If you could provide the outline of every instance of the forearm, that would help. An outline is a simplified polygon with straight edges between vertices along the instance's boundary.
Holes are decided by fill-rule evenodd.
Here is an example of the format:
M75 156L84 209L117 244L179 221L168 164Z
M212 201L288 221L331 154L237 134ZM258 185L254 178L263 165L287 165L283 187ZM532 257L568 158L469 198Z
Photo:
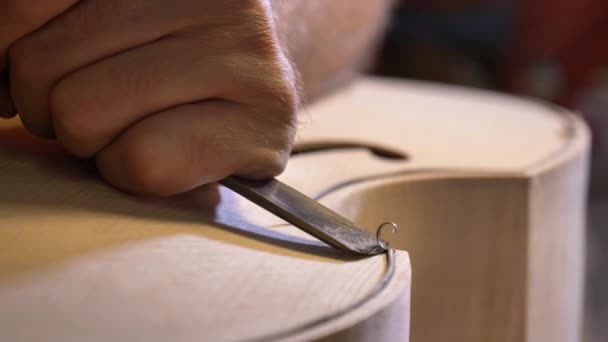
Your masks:
M273 0L280 38L300 76L300 83L305 100L309 102L348 82L365 66L372 56L374 48L385 26L388 12L393 0Z

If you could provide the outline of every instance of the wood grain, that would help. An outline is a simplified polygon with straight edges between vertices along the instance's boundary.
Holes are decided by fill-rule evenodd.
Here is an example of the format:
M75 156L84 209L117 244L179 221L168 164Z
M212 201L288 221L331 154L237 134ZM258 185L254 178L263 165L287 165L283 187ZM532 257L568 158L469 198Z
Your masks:
M477 91L413 82L362 79L356 85L307 109L301 115L298 144L321 148L294 156L280 179L371 230L384 221L396 221L402 229L396 236L387 236L393 246L405 249L412 255L412 270L407 252L397 254L397 273L388 287L372 300L348 314L292 336L288 340L375 341L440 341L495 342L578 341L580 336L583 280L582 267L587 160L589 137L586 127L570 113L528 100ZM56 145L28 137L14 120L0 123L0 307L0 340L22 341L115 340L201 341L240 340L271 335L337 311L364 297L378 282L386 268L384 257L352 258L325 245L221 187L218 205L216 188L208 187L174 198L158 200L136 198L119 193L100 182L92 167L68 157ZM322 149L346 141L407 154L407 159L386 159L364 148Z

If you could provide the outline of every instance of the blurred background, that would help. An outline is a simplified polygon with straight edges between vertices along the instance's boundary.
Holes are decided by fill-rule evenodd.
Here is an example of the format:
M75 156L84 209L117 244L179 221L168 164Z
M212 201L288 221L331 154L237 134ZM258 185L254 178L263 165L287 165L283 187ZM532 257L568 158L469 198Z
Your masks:
M556 103L576 111L588 122L593 134L592 174L590 183L586 309L585 333L587 342L608 342L608 231L603 227L608 226L608 114L608 0L402 0L393 14L389 30L382 45L380 55L373 69L375 74L456 84L536 97Z

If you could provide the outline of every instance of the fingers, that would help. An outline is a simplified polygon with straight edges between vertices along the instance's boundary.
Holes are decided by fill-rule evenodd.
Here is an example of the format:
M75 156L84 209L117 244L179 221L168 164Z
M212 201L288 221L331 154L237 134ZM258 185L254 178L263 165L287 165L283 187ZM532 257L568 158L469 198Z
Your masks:
M22 37L40 27L52 18L63 12L74 4L78 0L48 0L44 1L34 0L3 0L0 4L0 71L4 70L6 63L6 53L10 45Z
M271 71L276 68L271 61L259 56L244 54L226 54L220 59L212 52L219 49L212 40L213 32L205 32L198 36L207 35L205 46L184 37L171 37L131 50L89 66L66 77L57 84L51 94L51 108L56 135L63 145L78 156L89 157L109 143L124 130L147 115L172 107L211 98L219 98L253 104L256 100L247 101L247 97L240 94L253 94L263 98L280 95L288 90L273 88L267 89L265 94L259 89L260 75L243 75L242 65L256 65L259 70ZM189 53L175 53L187 50ZM267 80L273 79L265 75Z
M35 134L46 136L53 136L49 105L49 95L52 87L63 77L76 70L123 51L155 40L192 22L172 15L178 10L185 11L184 6L166 6L166 1L160 0L150 1L94 0L80 2L58 17L48 23L41 29L23 38L11 47L10 54L11 92L17 109L26 127ZM75 1L61 0L66 3Z
M170 109L149 117L131 127L110 145L100 152L97 157L97 165L103 177L119 188L132 193L148 195L164 196L186 191L201 185L217 181L231 174L246 175L251 178L265 178L277 175L282 171L287 160L294 133L293 124L294 116L288 112L261 113L249 106L218 100L211 100Z
M48 21L74 4L77 0L52 0L46 1L24 0L3 0L0 4L0 117L12 117L16 113L10 96L8 78L7 61L8 63L7 53L9 46L22 37L38 28Z
M209 46L192 46L190 41L178 38L167 38L151 44L130 50L85 68L70 75L59 82L51 94L51 108L56 136L75 155L84 157L92 155L103 147L129 126L151 113L182 104L225 95L230 86L227 76L233 74L229 69L226 59L219 60L205 51ZM180 51L188 51L188 53L177 53Z
M283 169L292 144L297 100L294 71L278 44L271 13L264 0L216 2L181 0L179 6L166 7L166 0L132 1L93 0L80 2L68 11L12 46L10 50L10 75L12 98L24 124L33 132L42 135L55 134L64 146L78 156L95 156L101 173L108 181L129 192L150 195L171 195L236 174L253 178L264 178L276 175ZM226 21L222 13L231 13L234 17Z

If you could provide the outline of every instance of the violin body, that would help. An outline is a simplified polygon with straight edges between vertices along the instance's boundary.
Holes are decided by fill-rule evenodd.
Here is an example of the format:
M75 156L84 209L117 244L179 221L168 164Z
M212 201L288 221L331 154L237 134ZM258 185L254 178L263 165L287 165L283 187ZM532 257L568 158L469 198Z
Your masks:
M294 156L279 179L371 231L386 220L399 224L399 232L382 236L399 250L389 264L386 254L362 258L333 249L221 186L219 203L212 187L165 199L143 199L123 194L101 182L91 166L71 158L54 143L29 136L15 119L0 124L0 341L129 341L133 340L166 341L319 340L344 341L439 341L494 342L579 341L581 336L584 257L584 223L589 134L584 124L569 111L534 101L479 91L415 82L362 79L349 88L303 110Z

